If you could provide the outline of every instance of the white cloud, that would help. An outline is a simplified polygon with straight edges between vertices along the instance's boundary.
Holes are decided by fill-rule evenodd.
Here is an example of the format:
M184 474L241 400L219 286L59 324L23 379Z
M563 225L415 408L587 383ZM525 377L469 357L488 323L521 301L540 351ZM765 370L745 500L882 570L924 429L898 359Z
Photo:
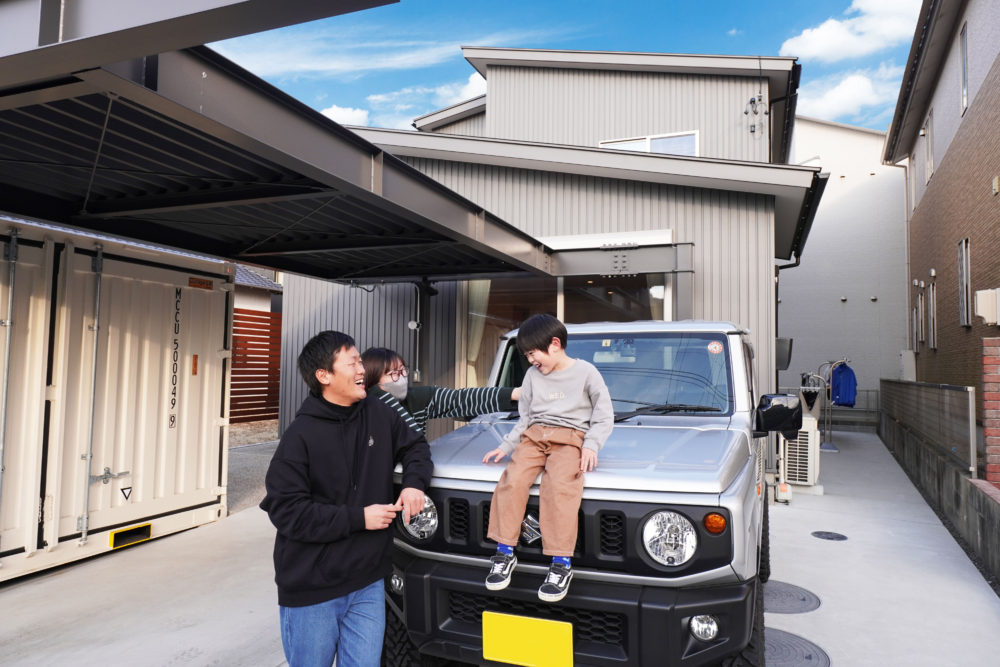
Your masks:
M390 92L369 95L366 99L373 112L372 119L375 126L382 127L409 129L414 118L434 110L447 107L486 93L486 81L477 71L469 76L467 81L450 83L437 86L413 86Z
M800 57L804 60L813 59L823 62L833 62L868 55L904 43L913 37L921 0L854 0L851 5L844 13L847 19L830 18L819 25L805 30L800 34L785 41L780 48L779 55Z
M726 34L729 36L736 36L744 33L743 32L743 31L735 27L728 30Z
M797 113L826 120L847 120L857 121L873 113L878 118L884 115L884 105L894 105L904 68L884 63L876 69L863 69L845 72L809 82L801 86L798 92Z
M322 110L321 113L338 123L348 125L367 125L369 121L369 111L361 108L342 107L335 105Z
M529 43L544 43L570 34L568 28L515 31L511 30L487 34L464 34L448 40L391 39L385 29L374 27L346 35L338 33L335 23L314 28L275 30L214 43L209 46L261 77L332 77L354 79L372 71L418 69L461 57L461 46L467 44L503 44L513 46ZM370 38L377 33L380 39Z

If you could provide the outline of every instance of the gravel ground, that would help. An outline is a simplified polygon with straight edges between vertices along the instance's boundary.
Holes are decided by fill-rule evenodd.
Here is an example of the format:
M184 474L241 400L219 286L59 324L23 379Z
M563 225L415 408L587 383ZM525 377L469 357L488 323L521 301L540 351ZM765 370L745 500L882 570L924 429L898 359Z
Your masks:
M278 420L266 420L231 425L229 437L228 496L228 508L230 514L257 505L265 497L264 476L271 458L277 446L278 434Z

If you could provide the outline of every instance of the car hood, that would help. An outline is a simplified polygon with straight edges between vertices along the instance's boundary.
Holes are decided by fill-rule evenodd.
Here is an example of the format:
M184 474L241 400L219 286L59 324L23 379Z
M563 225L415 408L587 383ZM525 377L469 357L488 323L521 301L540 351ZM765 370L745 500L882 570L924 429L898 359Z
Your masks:
M729 417L697 417L697 426L690 424L695 419L686 417L656 418L643 417L641 423L628 422L618 423L599 454L597 470L586 474L586 487L591 488L692 493L721 493L729 486L746 464L750 454L749 442L742 429L731 429ZM499 445L504 436L512 430L515 423L498 415L483 417L432 442L431 448L436 484L446 483L447 479L497 482L509 458L498 463L482 464L483 455Z

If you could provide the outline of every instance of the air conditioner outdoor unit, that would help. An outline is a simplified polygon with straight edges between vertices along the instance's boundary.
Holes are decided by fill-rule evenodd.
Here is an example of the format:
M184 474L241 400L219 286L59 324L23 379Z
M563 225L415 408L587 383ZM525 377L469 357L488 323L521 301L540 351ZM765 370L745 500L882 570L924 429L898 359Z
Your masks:
M820 463L820 437L817 418L804 413L802 425L795 438L790 440L779 435L781 450L781 468L780 475L783 480L792 484L811 486L817 485Z

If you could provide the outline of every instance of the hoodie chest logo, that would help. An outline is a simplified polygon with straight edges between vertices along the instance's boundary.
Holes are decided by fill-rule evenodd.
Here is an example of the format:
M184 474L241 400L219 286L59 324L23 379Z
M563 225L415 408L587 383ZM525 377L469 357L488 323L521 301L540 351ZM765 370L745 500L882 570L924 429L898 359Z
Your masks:
M368 447L372 447L373 446L375 442L374 437L370 435L368 441Z

